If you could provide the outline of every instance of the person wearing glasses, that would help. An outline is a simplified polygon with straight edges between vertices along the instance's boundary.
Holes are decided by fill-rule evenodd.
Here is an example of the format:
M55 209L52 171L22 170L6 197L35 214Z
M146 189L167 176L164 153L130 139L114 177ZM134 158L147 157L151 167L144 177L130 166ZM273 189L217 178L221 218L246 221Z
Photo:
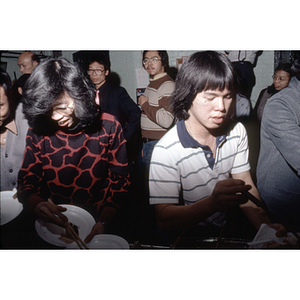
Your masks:
M271 211L273 220L281 220L296 232L300 232L300 159L299 161L300 153L300 57L292 63L291 70L291 77L288 86L273 95L267 103L264 109L261 126L261 143L257 169L257 185L261 196L269 210ZM285 72L279 76L288 76ZM275 86L278 83L274 82Z
M142 65L149 75L149 85L147 86L143 95L139 96L138 101L142 111L140 123L141 127L142 145L137 164L140 175L141 184L138 187L142 189L139 194L143 196L143 201L140 203L144 203L146 211L150 211L149 202L149 191L148 187L149 169L150 161L152 152L155 145L174 124L174 117L170 109L170 99L175 86L174 81L167 73L167 70L169 66L169 60L167 51L149 50L145 50L142 54ZM145 221L145 226L139 226L142 227L148 226L153 229L152 223L153 217L150 216L150 221ZM143 221L147 218L142 217Z
M63 213L66 209L58 204L72 204L80 206L87 210L94 216L96 223L91 232L84 241L88 243L96 234L107 233L116 213L122 205L126 204L126 196L130 185L125 141L121 125L114 116L102 112L95 102L95 88L77 65L71 63L63 58L49 58L39 64L34 70L25 85L23 93L24 113L30 125L26 140L26 147L23 163L18 176L18 198L26 210L34 213L43 220L65 227L67 218ZM56 205L54 206L48 202L49 197Z
M174 124L174 117L170 109L170 103L171 95L174 90L174 80L165 72L168 67L168 55L166 51L158 51L143 51L143 58L142 60L143 66L148 73L150 82L145 91L138 99L138 103L140 106L142 111L141 118L141 131L143 142L142 156L147 166L150 162L152 150L155 144Z
M137 155L137 148L136 144L138 136L140 133L140 118L141 112L137 104L129 96L125 88L111 83L107 78L110 73L110 62L98 55L90 57L89 61L88 74L90 79L94 83L96 91L96 103L101 106L102 111L115 116L121 124L123 129L124 135L126 141L128 157L128 161L131 162L135 160Z
M256 181L256 170L258 161L258 157L260 149L260 130L263 113L266 104L270 98L284 88L287 87L291 78L291 63L282 63L277 66L274 73L273 77L273 84L261 90L251 116L250 120L249 129L249 142L251 150L250 153L250 160L252 164L252 176Z
M273 80L273 84L266 88L261 91L258 98L254 108L254 116L256 119L259 125L260 125L263 113L264 108L267 102L270 98L270 97L278 92L284 88L287 87L291 78L291 64L289 63L282 63L284 64L280 64L276 67L274 75L272 76Z
M248 142L246 129L241 123L233 121L230 117L231 106L234 102L235 88L234 67L228 58L222 53L211 51L195 52L181 67L176 78L175 87L172 99L172 110L178 120L175 126L165 134L163 138L156 144L152 154L149 179L150 197L150 204L155 207L158 223L161 229L170 235L170 240L185 231L187 236L196 237L218 236L226 222L226 212L235 207L239 207L253 224L253 229L258 230L263 222L273 226L264 211L253 203L242 193L249 192L259 198L259 193L252 180L248 160ZM282 234L284 230L283 226L277 224L278 233ZM223 233L231 234L227 227Z

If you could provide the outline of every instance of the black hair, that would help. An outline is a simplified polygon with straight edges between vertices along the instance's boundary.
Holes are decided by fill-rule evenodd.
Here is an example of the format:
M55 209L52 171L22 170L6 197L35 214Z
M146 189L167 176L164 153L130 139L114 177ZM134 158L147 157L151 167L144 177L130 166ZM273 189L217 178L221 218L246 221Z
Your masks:
M22 98L22 96L19 92L18 90L19 86L23 91L24 87L24 86L27 80L30 76L30 74L22 74L15 83L12 88L12 97L15 104L17 105L21 102Z
M98 62L100 64L104 66L105 71L107 71L107 69L110 73L110 69L111 65L109 59L106 58L100 55L94 55L90 57L89 56L88 63L88 68L90 64L94 62Z
M189 116L188 112L197 94L203 91L210 90L218 90L222 91L226 88L233 93L235 89L235 72L232 64L228 58L224 54L213 51L203 51L201 52L197 52L191 55L188 59L181 67L177 75L175 83L175 89L172 96L171 107L176 118L187 120Z
M15 85L18 87L24 88L25 84L27 80L30 76L32 74L24 74L20 76L16 82Z
M158 51L158 53L161 59L162 65L165 69L165 71L168 67L169 69L169 59L167 51L164 50L155 50ZM152 51L152 50L144 50L143 53L142 57L142 61L144 60L145 56L148 51ZM155 51L154 49L153 52L154 51Z
M281 71L281 70L286 72L289 73L290 79L292 74L291 68L292 64L290 63L282 63L280 64L276 67L274 74L277 71Z
M66 93L73 99L75 104L74 113L78 121L78 127L82 128L91 124L96 118L100 112L95 103L95 92L94 87L90 81L85 77L78 65L71 63L64 58L48 58L36 66L25 84L22 98L24 114L28 121L29 125L37 129L41 129L46 130L53 126L53 121L49 114L55 102Z
M32 61L34 61L38 63L39 64L40 63L40 59L38 55L34 54L31 56Z
M292 72L291 68L292 64L290 63L281 63L275 68L274 73L274 74L278 71L282 71L280 70L287 72L289 75L289 80L290 80L292 76ZM267 89L267 92L272 95L277 94L275 93L279 92L275 87L273 82Z
M0 74L0 86L2 86L5 92L6 96L9 96L10 93L12 88L12 84L11 79L8 73L1 69Z

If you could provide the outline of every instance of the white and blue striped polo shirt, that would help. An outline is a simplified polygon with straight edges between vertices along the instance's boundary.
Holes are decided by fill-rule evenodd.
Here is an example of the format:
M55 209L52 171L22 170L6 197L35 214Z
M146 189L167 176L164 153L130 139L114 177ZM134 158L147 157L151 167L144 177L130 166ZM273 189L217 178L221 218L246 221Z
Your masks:
M169 203L178 204L180 192L182 190L184 202L187 205L198 201L211 195L216 183L221 180L228 179L231 174L236 174L250 170L248 155L249 154L247 133L244 127L241 123L233 124L228 128L227 133L221 136L217 137L217 148L215 157L214 159L210 148L204 145L201 145L188 134L183 120L181 120L170 130L165 135L156 145L153 151L151 161L149 178L150 200L150 204L156 204ZM208 223L213 223L217 225L221 225L225 217L225 213L216 213L207 220Z

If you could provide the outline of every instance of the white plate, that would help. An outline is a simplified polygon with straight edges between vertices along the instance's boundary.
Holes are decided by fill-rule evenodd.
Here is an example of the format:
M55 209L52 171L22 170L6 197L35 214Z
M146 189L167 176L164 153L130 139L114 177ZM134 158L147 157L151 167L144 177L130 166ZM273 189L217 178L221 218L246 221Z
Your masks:
M129 249L129 245L127 241L121 237L116 235L104 234L100 234L102 235L96 235L87 245L89 249ZM66 247L66 249L79 249L79 248L75 241Z
M284 239L284 237L277 237L276 234L276 230L268 225L264 223L261 226L252 242L247 243L250 247L250 249L259 249L263 248L263 244L264 244L271 241L276 241L274 242L282 243Z
M11 221L19 215L23 209L23 205L17 200L19 199L13 199L13 195L17 192L15 188L13 191L1 191L0 193L1 207L1 225L3 225Z
M66 215L70 223L72 223L78 227L78 235L83 241L91 231L91 230L95 223L95 221L91 214L85 210L77 206L71 205L67 205L63 204L59 205L68 209L62 214ZM39 236L47 242L54 245L64 247L68 245L67 243L59 239L62 233L65 233L65 229L57 225L47 222L42 221L44 220L37 219L35 223L35 227L37 232Z

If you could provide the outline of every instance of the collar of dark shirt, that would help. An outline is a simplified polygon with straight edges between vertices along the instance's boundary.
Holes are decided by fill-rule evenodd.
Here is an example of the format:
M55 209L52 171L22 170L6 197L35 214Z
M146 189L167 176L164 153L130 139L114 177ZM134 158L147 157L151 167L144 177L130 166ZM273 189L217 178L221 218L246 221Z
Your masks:
M185 120L179 120L177 123L177 130L179 138L180 141L184 148L190 148L188 147L195 148L199 147L203 148L207 147L206 145L202 145L191 136L188 132L185 126L184 121ZM226 134L223 134L225 135L217 136L216 141L216 146L218 147L220 143L224 141L226 138Z

